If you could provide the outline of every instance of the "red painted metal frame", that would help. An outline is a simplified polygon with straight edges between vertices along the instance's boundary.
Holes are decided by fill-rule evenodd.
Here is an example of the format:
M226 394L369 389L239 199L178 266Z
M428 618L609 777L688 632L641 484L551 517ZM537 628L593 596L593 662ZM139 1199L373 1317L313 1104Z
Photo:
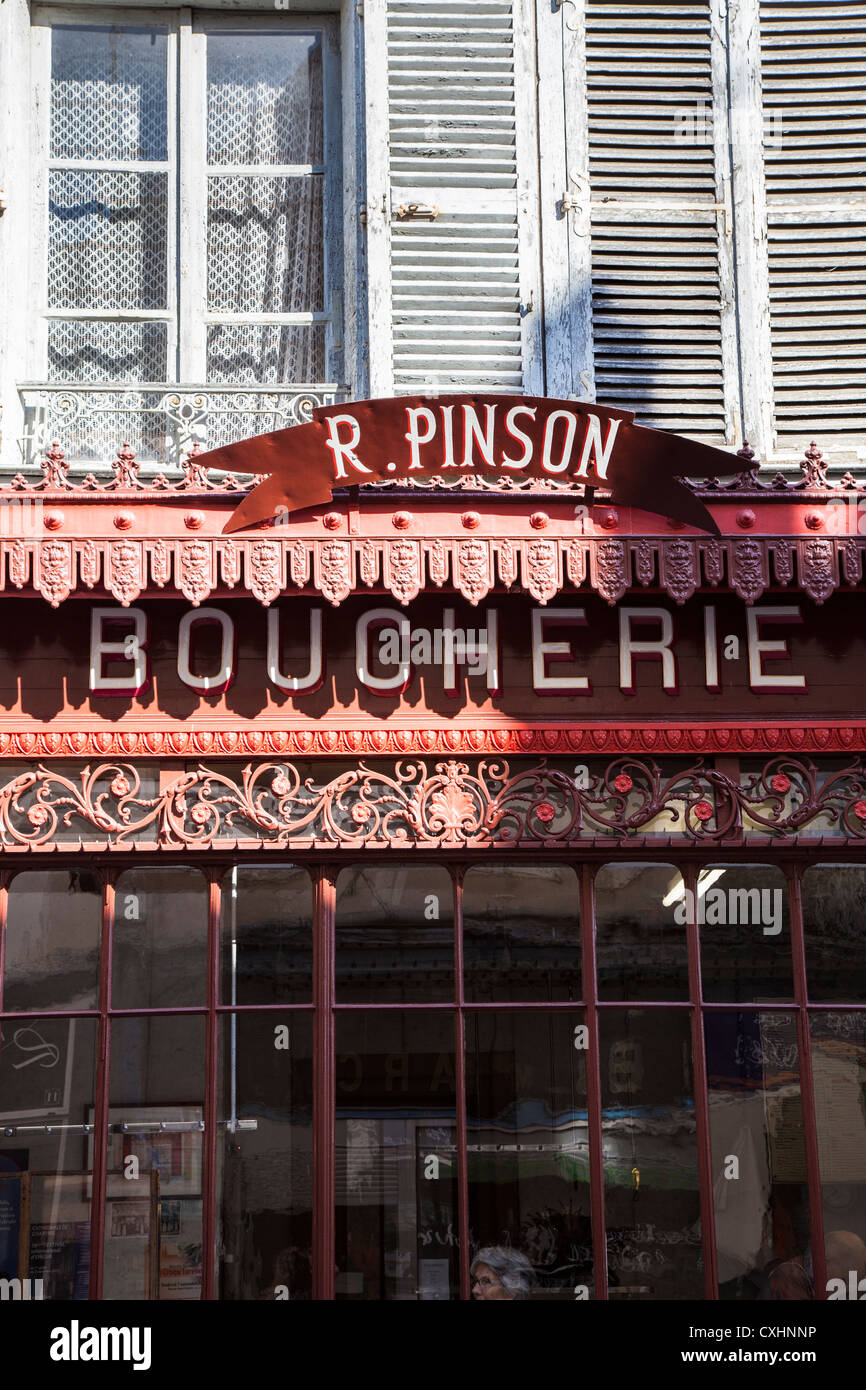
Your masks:
M826 1286L819 1156L809 1022L810 1012L866 1012L866 1003L808 1004L800 874L813 863L838 859L833 845L825 845L821 856L778 856L787 873L794 977L794 1000L785 1003L752 1005L704 1002L701 985L700 933L692 912L687 924L689 998L672 1001L598 1001L593 876L598 862L622 856L622 849L584 860L564 855L580 872L582 1001L467 1003L463 982L462 875L467 864L478 861L478 852L445 857L453 875L455 987L452 1001L436 1004L339 1004L335 997L336 875L351 855L324 861L313 854L295 857L293 862L307 863L314 875L314 983L311 1003L233 1006L219 1003L221 863L208 866L208 991L205 1005L143 1009L113 1009L111 991L115 872L122 873L123 864L101 871L103 889L98 1008L94 1010L59 1010L51 1018L93 1018L98 1024L91 1227L92 1250L90 1296L99 1299L103 1289L103 1256L110 1086L110 1033L114 1017L199 1016L205 1020L206 1046L203 1218L204 1260L202 1298L217 1297L215 1274L217 1190L216 1163L218 1136L218 1030L221 1017L249 1013L313 1013L314 1046L314 1171L313 1298L326 1301L334 1298L335 1020L339 1012L450 1012L454 1015L457 1079L458 1210L460 1297L469 1298L469 1204L465 1054L466 1016L491 1011L556 1013L581 1010L588 1029L587 1102L595 1297L604 1302L608 1297L599 1022L602 1011L627 1007L687 1011L690 1018L706 1299L718 1298L704 1018L719 1011L796 1013L810 1213L810 1237L817 1298ZM695 887L702 860L710 856L705 848L702 855L693 851L678 861L687 886ZM643 849L640 859L671 863L669 848L657 847L654 853ZM34 1020L39 1014L12 1010L0 1013L2 1020ZM754 863L754 847L742 844L732 859ZM0 883L0 921L7 890ZM511 862L539 862L536 853ZM52 854L51 868L61 861Z

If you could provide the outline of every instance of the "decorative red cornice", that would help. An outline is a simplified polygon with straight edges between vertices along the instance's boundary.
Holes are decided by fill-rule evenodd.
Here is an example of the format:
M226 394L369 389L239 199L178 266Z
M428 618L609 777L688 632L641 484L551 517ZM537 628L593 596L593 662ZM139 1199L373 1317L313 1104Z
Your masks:
M818 822L818 837L835 848L845 844L866 845L866 769L858 758L840 771L823 773L809 760L778 757L736 780L698 761L685 768L623 756L580 778L543 762L494 760L378 763L350 762L333 778L317 780L290 762L265 761L233 769L199 766L181 773L149 796L140 766L112 761L73 770L36 766L0 784L0 846L10 852L119 850L310 849L388 850L490 848L555 849L640 842L713 847L795 845Z
M491 517L484 528L457 539L441 517L427 517L423 535L406 530L398 536L338 534L315 536L297 529L285 536L268 531L244 538L197 535L184 539L173 535L65 536L7 538L0 541L0 588L7 593L38 592L55 608L74 594L100 592L127 607L144 594L159 591L185 598L193 607L234 593L251 596L267 607L285 593L314 592L336 607L352 594L383 590L404 606L424 590L445 589L461 594L474 606L517 583L542 606L564 591L594 591L612 605L633 589L652 586L680 605L701 589L729 590L751 605L773 586L794 587L821 605L839 588L861 585L866 537L799 535L701 537L603 534L591 537L531 534L532 517L525 518L526 533L510 518Z
M197 723L171 728L132 729L128 726L68 729L54 723L42 731L15 731L0 728L0 760L96 757L184 759L206 756L245 758L264 756L308 757L461 755L466 756L532 755L587 758L610 754L656 755L812 753L847 753L866 748L866 721L853 721L842 725L826 722L756 724L676 723L587 727L549 724L470 727L449 720L436 727L398 727L390 721L353 727L331 726L320 720L297 727L266 729L259 720L230 727L200 727Z

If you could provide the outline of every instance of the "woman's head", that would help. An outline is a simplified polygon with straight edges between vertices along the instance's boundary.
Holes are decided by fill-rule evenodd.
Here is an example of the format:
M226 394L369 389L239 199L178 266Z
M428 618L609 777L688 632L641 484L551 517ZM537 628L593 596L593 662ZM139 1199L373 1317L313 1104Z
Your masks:
M471 1266L472 1297L477 1300L509 1301L528 1298L536 1282L534 1272L528 1258L519 1251L508 1247L497 1246L481 1248L477 1253Z

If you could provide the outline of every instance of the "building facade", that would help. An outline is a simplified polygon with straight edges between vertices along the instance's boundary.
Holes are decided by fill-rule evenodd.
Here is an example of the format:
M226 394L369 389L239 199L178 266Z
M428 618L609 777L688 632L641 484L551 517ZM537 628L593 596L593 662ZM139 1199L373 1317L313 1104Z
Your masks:
M282 5L6 4L1 12L0 451L0 1280L41 1280L45 1298L450 1300L472 1296L471 1259L491 1244L520 1248L534 1265L538 1299L808 1299L866 1294L866 1000L861 953L866 834L862 639L866 207L862 186L865 17L849 0L711 0L652 6L630 0L372 0ZM239 530L224 529L256 478L208 459L208 451L311 422L314 410L393 398L423 400L431 431L462 418L464 434L420 480L365 482L359 469L327 500ZM534 480L492 445L492 409L609 411L724 452L717 475L692 484L715 529L695 526L563 476L566 454Z

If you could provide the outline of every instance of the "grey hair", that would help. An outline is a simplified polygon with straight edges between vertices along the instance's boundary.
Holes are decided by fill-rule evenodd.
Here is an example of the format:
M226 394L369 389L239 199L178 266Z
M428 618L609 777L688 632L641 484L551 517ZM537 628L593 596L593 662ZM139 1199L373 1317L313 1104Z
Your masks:
M477 1267L482 1264L487 1265L499 1279L505 1289L517 1300L528 1299L536 1283L536 1277L529 1259L520 1251L506 1246L494 1246L480 1249L475 1256L470 1267L470 1274L474 1276Z

